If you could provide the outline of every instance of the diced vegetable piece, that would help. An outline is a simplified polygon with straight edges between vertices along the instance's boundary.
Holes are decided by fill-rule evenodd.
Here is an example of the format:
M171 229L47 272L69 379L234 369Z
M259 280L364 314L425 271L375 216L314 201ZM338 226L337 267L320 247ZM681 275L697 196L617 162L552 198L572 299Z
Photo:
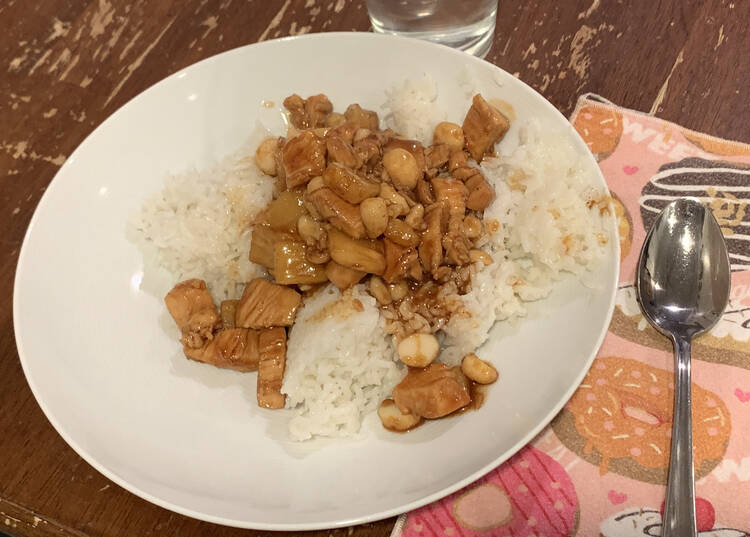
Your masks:
M258 264L270 269L274 269L274 246L277 239L277 234L269 226L261 225L253 227L251 242L251 246L249 256L249 260L254 263Z
M287 240L278 242L275 244L274 269L274 276L277 283L286 285L295 284L309 284L326 282L327 278L325 271L325 266L311 263L306 258L306 252L307 248L305 244L301 242Z
M303 194L298 191L285 191L280 193L277 199L273 200L267 207L264 214L264 220L274 231L294 232L296 229L296 224L300 216L306 213L303 203Z
M344 233L332 228L328 234L329 248L332 259L341 265L350 268L378 275L382 274L385 269L385 258L382 253L374 249L370 241L352 239Z

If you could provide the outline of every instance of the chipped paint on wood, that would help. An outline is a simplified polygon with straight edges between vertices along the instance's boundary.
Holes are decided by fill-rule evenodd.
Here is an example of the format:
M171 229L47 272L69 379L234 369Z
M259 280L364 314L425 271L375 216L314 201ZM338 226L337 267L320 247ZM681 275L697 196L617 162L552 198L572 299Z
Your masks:
M675 70L683 61L684 46L680 51L667 77L663 83L648 113L650 115L655 115L659 108L666 94L670 80Z

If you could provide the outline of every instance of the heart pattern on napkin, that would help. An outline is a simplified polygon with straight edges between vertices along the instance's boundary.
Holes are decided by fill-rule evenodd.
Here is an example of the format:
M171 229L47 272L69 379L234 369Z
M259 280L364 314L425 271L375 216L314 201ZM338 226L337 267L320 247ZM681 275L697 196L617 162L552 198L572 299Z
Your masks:
M613 505L623 504L627 499L627 494L615 491L616 490L610 490L608 493L608 498Z

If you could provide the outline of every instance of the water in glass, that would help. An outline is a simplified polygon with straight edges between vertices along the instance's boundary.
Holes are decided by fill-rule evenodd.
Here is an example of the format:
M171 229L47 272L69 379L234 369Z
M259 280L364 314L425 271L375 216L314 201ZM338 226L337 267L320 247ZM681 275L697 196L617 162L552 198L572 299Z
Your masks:
M393 34L428 40L460 49L483 58L490 48L494 31L498 4L497 0L365 0L373 27L376 32Z

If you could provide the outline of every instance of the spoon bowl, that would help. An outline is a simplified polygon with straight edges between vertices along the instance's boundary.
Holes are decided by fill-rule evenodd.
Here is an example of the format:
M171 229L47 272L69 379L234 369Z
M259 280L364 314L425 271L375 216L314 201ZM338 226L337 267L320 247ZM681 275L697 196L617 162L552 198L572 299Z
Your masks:
M695 511L694 478L692 447L692 430L690 356L692 339L714 326L723 313L728 302L730 287L730 266L722 231L710 210L694 199L684 198L672 202L664 208L646 237L637 266L637 296L642 311L652 325L672 340L675 351L675 382L674 411L672 423L672 441L662 533L662 537L688 537L697 535Z
M648 320L664 334L671 338L673 333L694 337L710 329L720 319L728 300L730 285L728 255L721 230L711 212L697 201L689 198L683 198L670 203L662 212L647 235L639 261L637 286L639 303Z

